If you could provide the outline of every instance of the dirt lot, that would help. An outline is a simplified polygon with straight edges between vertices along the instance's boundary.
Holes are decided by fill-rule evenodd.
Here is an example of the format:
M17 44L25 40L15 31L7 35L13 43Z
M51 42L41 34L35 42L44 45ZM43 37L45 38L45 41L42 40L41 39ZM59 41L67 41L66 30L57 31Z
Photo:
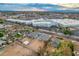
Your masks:
M36 54L32 51L28 49L23 47L24 46L19 45L18 42L14 42L16 43L11 44L9 47L4 50L4 52L0 55L5 56L27 56L25 55L29 56L27 55L31 56L29 55L34 55Z
M35 40L35 39L31 41L29 45L24 45L17 41L8 46L5 50L4 48L3 54L2 52L1 56L32 56L37 55L36 51L37 53L40 49L41 47L41 50L44 46L44 42L43 41Z
M31 44L28 45L28 47L37 52L44 47L45 43L42 41L37 40L33 40L32 39Z

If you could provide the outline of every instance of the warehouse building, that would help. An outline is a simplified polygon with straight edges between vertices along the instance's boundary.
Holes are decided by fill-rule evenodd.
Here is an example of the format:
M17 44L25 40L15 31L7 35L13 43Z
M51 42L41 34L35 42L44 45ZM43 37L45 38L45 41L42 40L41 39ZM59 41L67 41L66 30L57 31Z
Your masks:
M50 19L51 21L57 23L61 26L66 27L79 27L79 20L73 19Z
M23 23L27 25L31 25L37 27L46 27L51 28L49 27L55 26L60 27L58 26L67 27L79 27L79 20L73 19L43 19L31 20L24 20L12 19L5 19L8 21L19 23Z

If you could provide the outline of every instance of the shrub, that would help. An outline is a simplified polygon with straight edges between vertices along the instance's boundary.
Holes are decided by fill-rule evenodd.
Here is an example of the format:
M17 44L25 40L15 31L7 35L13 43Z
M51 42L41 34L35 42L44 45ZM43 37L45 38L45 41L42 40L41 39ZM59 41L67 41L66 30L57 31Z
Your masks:
M72 42L67 40L61 40L61 46L60 44L59 48L57 48L54 52L53 51L51 55L58 56L71 56L75 54L73 54L74 50L74 46Z
M1 31L0 33L0 37L3 37L4 35Z
M0 24L3 24L4 22L4 20L2 19L0 19Z
M0 29L0 32L5 33L7 31L4 29Z
M55 50L52 54L54 56L71 56L72 54L72 52L70 48L69 47L65 47L61 48L63 47L60 48Z
M17 33L16 32L15 37L18 38L22 37L22 34L21 33Z
M66 36L67 34L71 35L73 33L69 30L64 30L63 32Z
M32 28L27 28L26 31L30 33L31 31L32 33L34 29Z

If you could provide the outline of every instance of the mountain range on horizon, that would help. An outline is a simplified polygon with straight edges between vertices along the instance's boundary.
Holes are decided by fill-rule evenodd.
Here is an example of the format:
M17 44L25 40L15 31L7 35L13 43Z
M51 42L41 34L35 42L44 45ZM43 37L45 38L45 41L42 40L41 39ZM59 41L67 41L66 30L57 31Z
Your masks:
M79 13L79 8L68 8L64 6L60 5L52 4L46 4L38 3L34 3L22 4L23 3L19 4L13 3L15 4L11 3L13 4L9 3L0 3L0 11L4 12L7 11L5 12L10 11L45 11L58 12L68 12L75 13Z

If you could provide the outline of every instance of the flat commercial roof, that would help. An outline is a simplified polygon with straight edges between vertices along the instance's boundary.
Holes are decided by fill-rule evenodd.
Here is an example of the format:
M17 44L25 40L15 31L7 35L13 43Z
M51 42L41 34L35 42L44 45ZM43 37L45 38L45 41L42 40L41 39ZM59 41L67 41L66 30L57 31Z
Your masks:
M79 20L73 19L52 19L52 21L58 23L58 24L63 26L66 27L70 27L79 26Z
M34 26L49 27L54 26L54 25L58 26L59 25L65 27L78 27L79 25L79 20L73 19L43 19L33 20L35 19L31 20L25 20L13 19L5 19L8 21L16 22L28 24L26 25L31 24Z
M20 23L31 24L33 22L31 20L27 20L17 19L6 19L6 21L8 21Z

